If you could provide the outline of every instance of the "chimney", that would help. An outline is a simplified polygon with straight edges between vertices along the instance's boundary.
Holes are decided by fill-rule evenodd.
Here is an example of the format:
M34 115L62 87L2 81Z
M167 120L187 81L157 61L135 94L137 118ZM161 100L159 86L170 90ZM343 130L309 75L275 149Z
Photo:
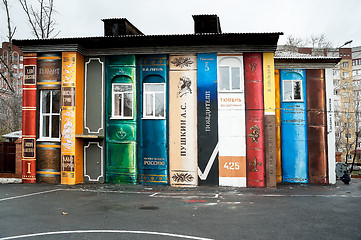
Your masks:
M194 30L196 34L199 33L222 33L221 30L221 28L219 18L217 15L193 15L194 23Z
M104 36L112 36L131 35L145 35L139 30L125 18L113 18L111 19L101 19L104 23Z

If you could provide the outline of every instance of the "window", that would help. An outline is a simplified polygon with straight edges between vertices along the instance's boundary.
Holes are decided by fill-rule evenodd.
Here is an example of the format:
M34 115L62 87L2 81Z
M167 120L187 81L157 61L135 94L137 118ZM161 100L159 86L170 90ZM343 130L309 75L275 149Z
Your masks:
M347 122L344 124L345 128L351 128L351 123Z
M165 84L163 83L144 83L143 105L143 117L146 118L164 118L165 116Z
M113 83L112 86L112 118L125 119L132 119L133 117L133 86L132 84L120 83Z
M302 101L302 81L300 80L284 80L283 83L283 100L286 101Z
M240 69L239 67L221 66L219 67L220 75L220 90L230 91L239 91L241 90L240 81L241 80L240 73Z
M347 118L351 118L351 114L349 113L344 113L344 117Z
M347 72L343 72L342 75L343 78L348 78L349 77L349 73Z
M339 95L339 90L335 89L334 90L334 95Z
M348 67L349 65L349 63L347 62L343 62L342 65L342 67Z
M348 102L344 102L344 108L349 108L350 107L350 103Z
M345 138L351 138L351 134L350 133L346 133L345 136Z
M350 96L349 92L344 92L343 95L343 97L350 97Z
M347 160L352 160L352 155L351 154L347 154ZM350 149L349 147L348 149Z
M60 140L60 133L59 129L60 125L60 90L42 90L40 93L40 125L39 130L40 128L39 136L40 140Z

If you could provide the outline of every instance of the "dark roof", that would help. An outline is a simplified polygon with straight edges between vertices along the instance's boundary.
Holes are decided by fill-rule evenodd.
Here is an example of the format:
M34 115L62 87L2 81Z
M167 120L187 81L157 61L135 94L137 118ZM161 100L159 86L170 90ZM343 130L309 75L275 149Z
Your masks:
M279 36L284 34L279 31L274 33L214 33L192 34L166 35L133 35L90 37L66 38L42 39L13 40L14 44L21 48L25 52L40 52L63 51L83 51L83 54L90 55L94 53L99 54L107 54L108 51L112 51L113 55L115 49L120 53L126 51L129 53L151 53L164 53L177 51L192 52L218 51L228 51L232 52L231 50L246 52L275 52Z

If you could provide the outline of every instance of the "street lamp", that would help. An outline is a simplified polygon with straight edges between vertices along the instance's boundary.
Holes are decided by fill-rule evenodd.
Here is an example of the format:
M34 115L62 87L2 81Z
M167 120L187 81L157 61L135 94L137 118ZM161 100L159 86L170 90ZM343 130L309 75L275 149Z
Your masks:
M350 40L344 43L344 44L339 47L338 48L338 49L353 42L353 40Z

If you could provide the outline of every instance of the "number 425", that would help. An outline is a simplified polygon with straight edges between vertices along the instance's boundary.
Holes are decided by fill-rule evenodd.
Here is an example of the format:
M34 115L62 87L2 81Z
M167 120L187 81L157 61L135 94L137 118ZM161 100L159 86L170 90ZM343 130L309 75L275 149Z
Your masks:
M238 170L240 169L239 162L225 162L224 167L225 168L231 170Z

